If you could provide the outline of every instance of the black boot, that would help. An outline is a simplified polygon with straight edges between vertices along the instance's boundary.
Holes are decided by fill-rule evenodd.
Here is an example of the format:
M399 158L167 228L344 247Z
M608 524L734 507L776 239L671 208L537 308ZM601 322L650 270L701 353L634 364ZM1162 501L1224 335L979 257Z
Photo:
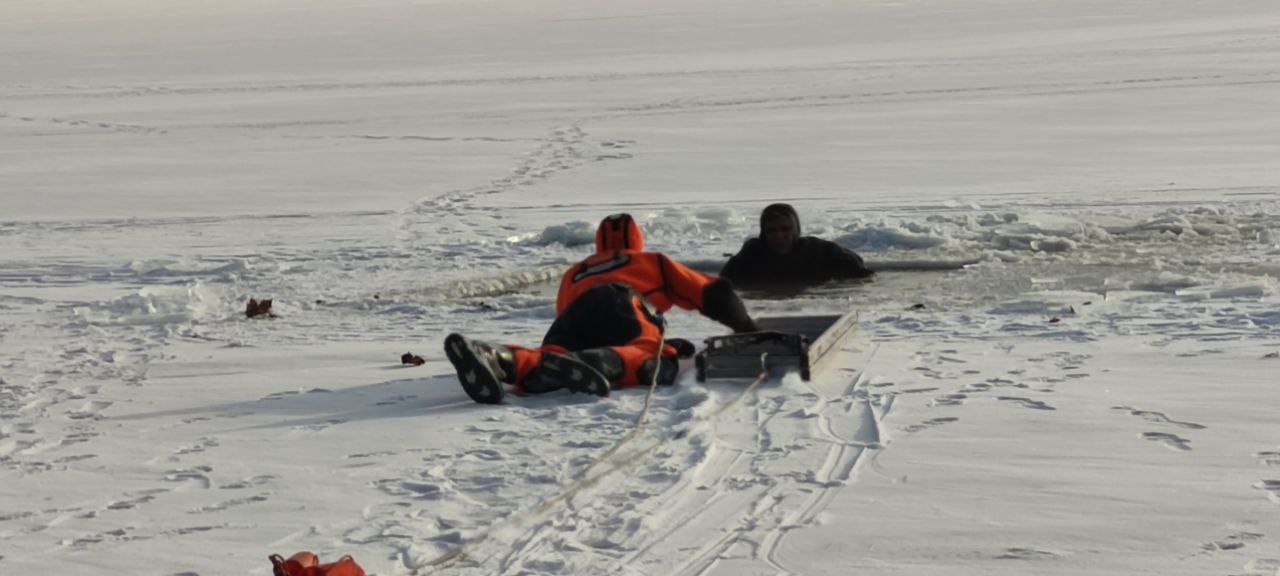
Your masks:
M537 367L522 384L523 389L530 393L538 394L566 388L575 392L583 392L601 396L608 396L610 392L609 380L598 370L574 355L565 355L544 351Z
M482 341L474 341L454 332L445 339L445 353L456 370L459 380L469 397L479 403L497 404L501 402L505 393L504 383L514 382L515 372L514 354L504 346L495 346Z
M646 360L639 368L637 376L640 385L648 387L653 383L655 367L658 369L657 380L657 385L662 386L669 386L674 384L677 378L679 369L679 362L674 358L663 357Z

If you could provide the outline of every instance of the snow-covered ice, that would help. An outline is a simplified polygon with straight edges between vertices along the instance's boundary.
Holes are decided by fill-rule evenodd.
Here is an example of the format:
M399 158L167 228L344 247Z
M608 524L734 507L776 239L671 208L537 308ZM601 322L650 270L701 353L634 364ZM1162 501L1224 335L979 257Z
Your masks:
M9 0L0 13L0 573L270 574L266 555L309 549L328 559L351 553L371 574L1280 574L1280 295L1280 7L1273 0L1128 2L919 0L914 2L334 0L279 1ZM859 333L812 382L781 373L760 384L693 381L657 391L645 427L632 436L645 393L621 390L606 400L558 394L481 407L466 399L439 347L448 331L532 345L552 320L555 279L590 250L594 221L619 210L636 215L652 247L711 271L754 233L758 211L773 200L796 205L805 231L858 251L882 273L871 283L817 288L788 298L748 294L755 315L859 312ZM693 314L671 313L671 333L697 340L723 329ZM245 319L248 298L273 298L277 319ZM428 360L417 368L398 364L407 350Z

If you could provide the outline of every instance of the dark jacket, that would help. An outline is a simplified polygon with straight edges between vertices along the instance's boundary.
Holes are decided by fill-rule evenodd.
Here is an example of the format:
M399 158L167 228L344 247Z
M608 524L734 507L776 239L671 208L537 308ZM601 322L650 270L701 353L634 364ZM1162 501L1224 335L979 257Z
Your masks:
M752 238L746 241L740 251L729 260L720 273L720 277L727 279L738 287L812 286L836 279L849 279L869 277L873 274L865 265L860 256L832 242L811 236L798 238L790 254L778 255L769 250L765 241L759 238Z

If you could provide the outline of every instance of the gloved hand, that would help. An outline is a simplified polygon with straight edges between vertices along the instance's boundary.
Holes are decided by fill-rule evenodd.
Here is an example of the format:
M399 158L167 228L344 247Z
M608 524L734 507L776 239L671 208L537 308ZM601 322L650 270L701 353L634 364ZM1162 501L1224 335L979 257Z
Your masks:
M690 340L679 338L666 339L666 344L672 347L676 350L676 356L679 358L691 358L696 352L696 347Z
M760 332L761 330L753 319L748 319L748 321L743 324L733 331L737 334L757 332Z

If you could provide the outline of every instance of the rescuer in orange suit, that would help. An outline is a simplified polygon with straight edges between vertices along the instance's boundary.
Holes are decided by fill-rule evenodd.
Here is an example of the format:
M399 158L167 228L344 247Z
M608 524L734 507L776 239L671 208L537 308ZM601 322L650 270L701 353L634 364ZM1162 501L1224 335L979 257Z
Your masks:
M636 386L657 377L660 384L673 384L678 368L677 357L692 354L692 343L674 339L658 349L665 325L660 315L674 306L696 311L738 332L757 331L757 327L729 282L694 271L660 253L644 251L644 236L632 217L624 213L606 217L596 230L596 253L571 267L563 277L556 301L557 316L539 348L496 345L451 333L445 340L445 351L469 397L480 403L500 403L505 392L504 383L513 385L515 392L535 394L564 389L606 396L611 388Z

